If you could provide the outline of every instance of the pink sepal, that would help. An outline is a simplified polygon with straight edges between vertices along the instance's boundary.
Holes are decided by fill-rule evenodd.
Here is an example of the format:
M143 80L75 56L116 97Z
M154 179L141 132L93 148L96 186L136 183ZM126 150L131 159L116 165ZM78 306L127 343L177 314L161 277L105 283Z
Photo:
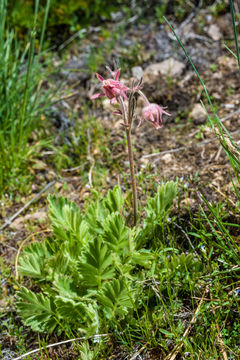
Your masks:
M103 82L104 80L104 78L100 75L97 73L96 72L96 76L99 80L99 81Z
M105 96L103 93L97 93L91 96L91 100L92 100Z

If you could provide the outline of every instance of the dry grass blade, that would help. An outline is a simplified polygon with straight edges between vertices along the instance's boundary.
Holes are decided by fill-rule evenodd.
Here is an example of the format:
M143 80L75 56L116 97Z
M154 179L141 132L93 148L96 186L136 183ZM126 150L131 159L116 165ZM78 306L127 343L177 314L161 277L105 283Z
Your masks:
M224 360L228 360L227 354L225 350L223 341L222 336L218 322L216 320L217 337L218 342L219 344L220 350ZM214 305L212 305L212 310L215 317L216 314ZM210 293L210 297L211 301L213 300L211 292Z
M175 360L181 348L183 347L184 343L184 338L187 336L191 329L192 325L196 322L197 316L200 310L206 294L207 294L209 290L208 286L207 286L204 291L202 297L194 314L189 324L182 337L181 343L175 346L175 347L172 352L168 355L167 356L164 360Z
M98 334L100 335L95 335L91 337L84 337L71 339L67 340L52 344L48 345L45 347L38 348L28 352L18 357L13 359L14 360L20 360L25 358L28 357L28 356L43 350L43 351L46 349L68 343L73 342L84 340L93 339L97 339L101 337L105 337L109 335L110 334Z
M54 180L48 184L32 199L26 204L18 211L9 219L6 220L4 224L0 227L0 231L4 229L12 223L13 221L14 220L35 201L46 191L52 186L56 183L56 180Z

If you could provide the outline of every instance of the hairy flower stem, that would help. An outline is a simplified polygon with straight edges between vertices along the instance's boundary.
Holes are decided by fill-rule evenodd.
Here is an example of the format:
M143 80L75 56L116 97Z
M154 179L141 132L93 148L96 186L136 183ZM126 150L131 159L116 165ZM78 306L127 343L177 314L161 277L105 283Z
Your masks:
M130 167L131 179L132 184L133 202L134 220L134 226L136 225L137 215L137 196L136 183L134 167L133 153L132 149L131 136L131 129L127 129L126 127L127 142L128 148L128 154Z
M137 91L138 93L143 99L145 103L145 105L149 105L150 104L147 98L144 93L140 90L138 89Z
M126 108L123 98L120 96L118 97L121 109L123 116L124 125L126 133L127 138L128 154L130 170L132 187L133 201L134 222L134 226L136 225L137 217L137 196L136 183L134 167L134 163L132 147L131 136L131 131L132 119L128 119Z

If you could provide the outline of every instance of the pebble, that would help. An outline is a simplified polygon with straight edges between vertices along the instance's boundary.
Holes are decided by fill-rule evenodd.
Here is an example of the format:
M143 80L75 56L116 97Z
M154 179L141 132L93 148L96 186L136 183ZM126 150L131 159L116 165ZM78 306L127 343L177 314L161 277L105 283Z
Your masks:
M142 67L140 66L136 66L131 69L131 70L133 77L139 80L143 77L143 72L144 74Z
M62 76L67 77L67 83L72 84L78 81L84 81L90 78L90 74L87 68L88 61L88 57L83 55L80 59L76 57L67 61L61 73Z
M198 103L197 103L193 105L193 108L190 114L189 115L190 118L193 119L195 125L197 125L204 124L206 120L206 114L202 106Z
M212 38L214 41L218 41L219 40L222 38L222 34L219 27L215 24L211 24L208 28L207 31L208 36Z
M161 157L161 160L166 164L168 164L172 162L173 158L171 154L169 153L164 155Z
M149 74L157 76L160 74L167 76L175 77L179 77L182 73L185 67L185 64L173 58L169 58L159 63L152 64L147 67L144 72L144 75L149 75Z

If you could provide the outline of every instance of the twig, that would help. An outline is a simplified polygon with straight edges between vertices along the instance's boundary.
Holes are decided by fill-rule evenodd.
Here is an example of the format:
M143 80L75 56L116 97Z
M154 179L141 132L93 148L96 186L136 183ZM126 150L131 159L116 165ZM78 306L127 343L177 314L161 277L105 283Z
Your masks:
M233 201L228 197L220 190L218 188L211 184L209 184L210 189L211 188L215 188L213 189L215 190L224 198L231 203L234 208L236 207L236 203L233 202L235 201Z
M82 340L97 339L101 337L105 337L111 335L109 334L98 334L100 335L96 335L89 337L84 337L71 339L67 340L52 344L48 345L45 347L41 347L24 354L18 357L13 359L14 360L20 360L25 358L30 355L45 349L68 343Z
M146 347L146 345L142 346L129 360L135 360L137 356L139 356Z
M64 169L60 170L63 172L73 172L85 166L85 165L89 162L87 161L82 164L78 166L72 168Z
M5 221L5 223L0 227L0 231L4 229L12 223L13 221L14 220L35 201L47 190L56 183L56 179L48 184L32 199L26 204L18 211L11 217Z
M191 320L182 337L181 342L181 343L175 346L173 350L164 360L175 360L175 359L178 354L180 350L183 346L184 344L184 340L186 336L190 332L192 325L196 322L197 316L200 310L205 297L205 295L209 290L208 286L207 286L204 291L202 297L194 314Z
M219 342L220 350L222 354L224 360L228 360L228 358L226 352L224 348L224 344L222 338L222 336L219 325L216 319L217 338L218 342ZM212 304L212 310L215 317L216 317L215 307ZM210 291L210 299L213 301L212 295Z
M1 240L0 239L0 244L3 246L8 248L16 252L19 251L17 249L7 244L6 244Z
M55 103L69 99L77 95L79 95L79 91L76 91L72 93L62 97L55 100Z

